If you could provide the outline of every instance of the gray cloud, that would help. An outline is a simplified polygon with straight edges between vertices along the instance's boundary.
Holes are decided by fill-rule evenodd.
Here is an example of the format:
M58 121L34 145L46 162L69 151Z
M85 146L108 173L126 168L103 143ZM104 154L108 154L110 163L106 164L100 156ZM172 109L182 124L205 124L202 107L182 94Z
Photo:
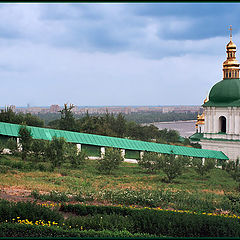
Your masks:
M201 104L211 86L222 78L222 63L225 58L225 45L229 40L227 28L229 24L233 24L234 34L234 41L237 45L240 40L237 23L239 16L238 12L240 4L235 4L230 15L228 4L223 5L205 4L201 6L193 4L188 7L184 4L9 4L0 6L0 66L1 92L0 99L1 105L8 104L25 105L29 102L38 105L62 104L67 101L78 105L158 105L181 104Z

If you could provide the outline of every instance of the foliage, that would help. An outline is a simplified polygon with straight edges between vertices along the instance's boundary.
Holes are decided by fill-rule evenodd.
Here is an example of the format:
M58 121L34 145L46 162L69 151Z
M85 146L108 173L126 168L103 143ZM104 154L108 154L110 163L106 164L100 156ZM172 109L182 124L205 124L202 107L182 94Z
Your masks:
M103 227L109 227L109 220L113 223L112 229L122 229L125 227L127 231L142 233L146 233L160 236L183 237L240 237L240 232L239 219L226 216L220 216L215 214L199 213L191 211L185 211L181 210L177 211L170 211L159 208L155 209L150 209L146 208L142 209L110 206L97 206L75 205L67 204L69 205L62 205L60 210L66 212L71 212L83 217L78 217L70 219L69 222L76 228L80 226L88 228L99 229ZM124 225L123 219L120 216L124 217L126 222L130 224ZM115 223L114 217L119 220L120 224Z
M61 119L59 121L59 128L63 130L74 131L76 130L76 126L75 119L73 115L72 110L75 107L72 103L68 108L67 104L64 104L64 108L58 112L62 113L61 114Z
M73 167L77 167L77 168L82 166L88 158L87 154L84 150L80 151L79 152L76 144L67 143L65 147L65 155L66 161L70 162Z
M0 155L2 153L5 148L5 144L1 141L0 142Z
M61 222L63 221L63 217L61 214L46 207L29 202L20 202L14 203L16 202L9 202L1 199L0 204L0 222L2 222L6 220L8 221L12 221L12 219L17 219L18 216L22 219L27 219L33 221L39 220L40 219L46 221L54 221Z
M144 154L142 158L138 159L138 163L141 168L146 169L147 172L150 173L155 173L159 168L160 158L158 153L148 152L144 152Z
M214 168L216 164L216 160L215 159L211 159L209 158L205 159L205 161L202 160L202 158L196 158L196 157L192 159L192 165L197 174L198 174L202 177L208 173Z
M98 214L90 215L82 217L83 216L73 217L69 218L65 223L67 226L71 226L73 228L78 228L80 229L81 227L87 230L94 229L92 230L100 231L106 229L112 231L121 231L126 230L130 232L134 232L134 227L133 223L129 217L113 213L108 215L104 214Z
M240 193L224 193L227 198L228 198L230 205L229 210L230 208L231 212L240 213Z
M14 123L17 124L25 124L31 126L43 127L45 122L36 116L34 116L29 113L24 114L22 113L18 113L18 114L13 111L11 107L7 107L6 109L0 111L0 122Z
M66 140L63 138L62 137L58 138L54 136L50 142L48 142L46 149L46 156L49 161L52 162L54 167L59 167L65 160L65 152Z
M140 239L145 238L154 237L154 235L137 233L133 234L127 231L116 231L104 230L100 231L90 230L66 229L54 227L48 227L32 225L26 225L10 223L2 223L0 226L0 237L22 237L26 238L31 237L45 238L70 237L74 237L92 239L96 238L96 237L105 239L110 237L123 239L124 238L131 238L135 239L140 238Z
M137 190L126 189L122 190L104 190L99 192L97 198L99 200L104 200L113 203L117 204L130 205L136 205L150 207L156 207L160 206L164 208L185 209L199 211L213 211L217 208L228 209L230 209L229 201L225 198L221 198L221 201L216 201L216 196L212 194L207 194L207 196L197 192L190 193L186 191L157 190Z
M161 158L160 168L166 175L166 177L165 181L169 183L182 174L185 168L189 163L189 158L184 156L176 156L173 154L167 154L163 155L162 153Z
M48 194L38 194L40 193L36 190L35 190L31 192L31 196L32 196L36 199L42 200L45 201L63 202L65 202L69 201L69 197L64 193L55 191L52 191Z
M75 120L73 113L71 111L73 104L68 107L65 103L65 108L61 112L61 119L54 120L49 122L48 125L52 127L57 129L68 130L87 133L94 134L109 136L118 137L126 137L139 140L147 141L168 142L179 142L179 133L174 130L168 130L166 129L160 130L152 124L148 126L142 126L138 123L132 121L126 120L127 115L120 113L117 115L107 113L100 115L89 115L88 112L83 116Z
M6 144L6 147L10 150L11 154L15 155L19 152L18 147L18 145L16 139L12 138L9 138Z
M121 163L122 161L123 163L123 158L121 155L121 151L117 149L110 148L106 148L104 157L98 160L98 164L97 167L98 171L102 173L109 174L114 170L118 168Z
M239 189L238 189L240 192L240 170L239 159L235 160L237 161L227 161L229 162L225 165L225 169L235 181L239 183Z
M21 151L22 160L26 160L27 155L31 149L32 140L32 136L31 132L27 127L26 125L22 125L19 130L18 134L19 138L19 141L21 145L22 150Z
M31 146L31 150L34 160L38 162L42 161L46 150L46 146L47 142L44 140L33 140Z

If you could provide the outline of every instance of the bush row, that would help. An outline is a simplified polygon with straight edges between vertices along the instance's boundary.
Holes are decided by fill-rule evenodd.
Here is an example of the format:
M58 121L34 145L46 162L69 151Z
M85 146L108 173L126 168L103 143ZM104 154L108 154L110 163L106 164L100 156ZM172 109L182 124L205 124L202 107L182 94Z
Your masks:
M30 221L44 220L45 221L54 221L59 223L63 222L63 217L59 212L55 211L52 210L46 207L29 202L20 202L14 203L16 202L9 202L1 199L0 204L0 222L8 221L12 221L12 219L16 219L19 217L22 219L27 219Z
M148 209L136 209L107 206L95 206L73 205L62 205L60 210L67 212L71 212L80 215L75 218L70 218L67 222L67 224L72 224L73 227L77 227L82 226L83 228L101 230L101 223L103 228L108 227L109 221L112 223L111 229L116 229L120 230L125 229L133 233L144 233L153 234L159 236L184 237L240 237L240 224L238 219L221 216L210 216L202 214L197 214L191 213Z
M54 169L53 165L49 162L26 162L17 160L13 160L8 157L4 156L0 158L0 164L1 168L0 169L0 173L7 173L9 169L10 170L17 169L17 170L26 171L30 171L35 170L52 172Z
M32 225L28 225L8 223L1 223L0 226L0 237L83 237L94 238L92 237L105 238L111 237L118 238L125 238L129 237L134 238L145 238L154 237L154 235L144 234L131 234L130 232L126 231L113 231L105 230L101 231L89 230L85 230L81 231L77 229L68 230L60 228L52 227L47 227Z

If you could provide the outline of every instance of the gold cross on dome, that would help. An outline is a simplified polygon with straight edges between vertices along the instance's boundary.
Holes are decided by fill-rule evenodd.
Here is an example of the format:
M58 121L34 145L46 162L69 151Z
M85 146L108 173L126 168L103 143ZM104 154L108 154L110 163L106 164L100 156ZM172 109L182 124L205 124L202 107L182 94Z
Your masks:
M232 41L232 25L231 24L229 29L230 31L230 38Z

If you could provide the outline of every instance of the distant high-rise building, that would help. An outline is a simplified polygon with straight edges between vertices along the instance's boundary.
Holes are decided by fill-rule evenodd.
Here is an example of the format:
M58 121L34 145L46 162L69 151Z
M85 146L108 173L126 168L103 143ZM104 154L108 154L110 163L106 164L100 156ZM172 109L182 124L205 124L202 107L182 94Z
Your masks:
M50 107L50 111L51 113L55 113L61 110L60 106L58 105L51 105Z

